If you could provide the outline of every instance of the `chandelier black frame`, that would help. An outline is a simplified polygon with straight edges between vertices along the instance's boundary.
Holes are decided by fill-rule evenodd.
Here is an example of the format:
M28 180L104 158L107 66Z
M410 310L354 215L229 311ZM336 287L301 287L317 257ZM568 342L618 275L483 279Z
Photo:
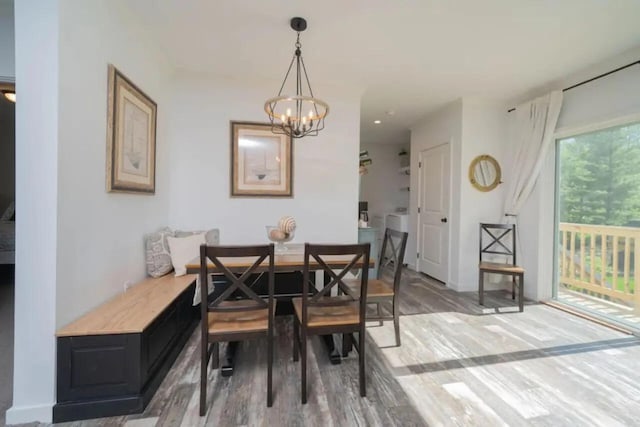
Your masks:
M309 81L301 50L300 33L308 27L305 18L296 17L291 19L290 24L292 29L297 32L297 37L294 54L277 96L267 100L264 105L265 111L269 117L272 132L276 134L285 134L295 138L301 138L305 136L317 136L320 130L324 129L324 120L329 111L329 107L327 103L315 97ZM283 90L295 62L296 90L295 95L282 95Z

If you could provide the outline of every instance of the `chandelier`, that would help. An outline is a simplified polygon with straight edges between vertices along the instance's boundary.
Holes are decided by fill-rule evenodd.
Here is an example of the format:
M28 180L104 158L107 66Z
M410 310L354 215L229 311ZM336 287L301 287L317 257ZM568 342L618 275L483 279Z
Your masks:
M280 89L277 96L269 99L264 103L264 108L269 117L272 132L278 134L285 134L295 138L301 138L305 136L316 136L324 127L324 120L330 109L326 102L314 97L301 52L300 33L306 29L307 23L304 18L296 17L291 19L290 24L292 29L297 32L297 37L294 54ZM282 94L293 67L295 62L295 95Z

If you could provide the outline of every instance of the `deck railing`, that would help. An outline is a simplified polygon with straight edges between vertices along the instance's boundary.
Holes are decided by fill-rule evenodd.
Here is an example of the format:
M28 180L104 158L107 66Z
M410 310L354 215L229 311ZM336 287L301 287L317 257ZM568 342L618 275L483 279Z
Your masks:
M559 283L573 290L581 291L635 308L636 311L640 310L640 291L637 290L640 285L640 228L563 223L559 224Z

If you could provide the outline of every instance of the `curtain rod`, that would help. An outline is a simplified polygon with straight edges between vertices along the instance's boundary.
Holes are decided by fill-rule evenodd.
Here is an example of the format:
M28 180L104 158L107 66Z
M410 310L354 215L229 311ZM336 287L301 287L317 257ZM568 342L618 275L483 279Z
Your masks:
M565 92L583 85L599 79L607 76L630 67L636 65L640 64L640 60L638 60L610 71L591 78L563 89L562 91ZM516 110L516 106L506 111L509 113Z

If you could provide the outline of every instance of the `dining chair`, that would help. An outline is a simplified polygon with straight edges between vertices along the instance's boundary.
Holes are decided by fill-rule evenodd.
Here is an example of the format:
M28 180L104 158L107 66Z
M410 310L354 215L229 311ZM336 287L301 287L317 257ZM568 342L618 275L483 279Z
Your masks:
M367 320L379 320L382 324L384 320L393 320L396 344L397 346L401 345L399 322L399 291L408 235L408 233L394 230L386 228L381 251L379 261L377 278L368 280L367 291L367 304L376 304L376 315L366 315ZM357 294L359 292L360 284L358 279L347 279L345 282L352 292ZM391 302L391 314L387 314L383 313L382 304ZM392 279L390 284L388 278L390 274Z
M301 355L301 400L303 404L307 402L307 338L316 335L343 334L343 339L356 347L359 357L359 376L360 396L366 396L365 370L365 316L367 299L367 279L370 251L370 243L351 245L319 245L306 243L304 253L302 297L292 299L294 310L294 336L293 355L294 361L298 361ZM360 293L355 294L346 286L343 279L354 268L362 268ZM327 283L319 292L314 288L310 290L310 273L315 270L322 270L328 277ZM339 273L335 272L330 259L336 256L344 256L351 257L349 262ZM335 286L345 295L332 296L331 292ZM358 332L358 341L354 342L353 334Z
M201 286L201 371L200 394L200 416L205 416L206 410L207 370L209 361L213 356L213 368L217 369L219 365L219 343L267 337L267 406L271 407L273 402L272 387L272 374L275 306L274 297L274 244L259 246L214 246L200 245L200 273L201 283L207 283L206 279L211 270L206 259L213 261L215 273L223 273L230 285L211 302L208 302L207 286ZM268 297L266 301L255 293L248 281L259 268L263 270L267 261L268 287ZM234 258L249 257L255 260L251 266L242 268L234 267Z
M518 297L519 311L523 312L524 302L523 295L524 277L525 269L517 265L516 250L516 224L498 224L480 223L479 254L479 304L484 306L484 277L485 273L491 273L511 276L512 280L512 299L515 299L516 287L516 281L518 285ZM484 261L483 256L487 254L494 256L506 256L507 262Z

